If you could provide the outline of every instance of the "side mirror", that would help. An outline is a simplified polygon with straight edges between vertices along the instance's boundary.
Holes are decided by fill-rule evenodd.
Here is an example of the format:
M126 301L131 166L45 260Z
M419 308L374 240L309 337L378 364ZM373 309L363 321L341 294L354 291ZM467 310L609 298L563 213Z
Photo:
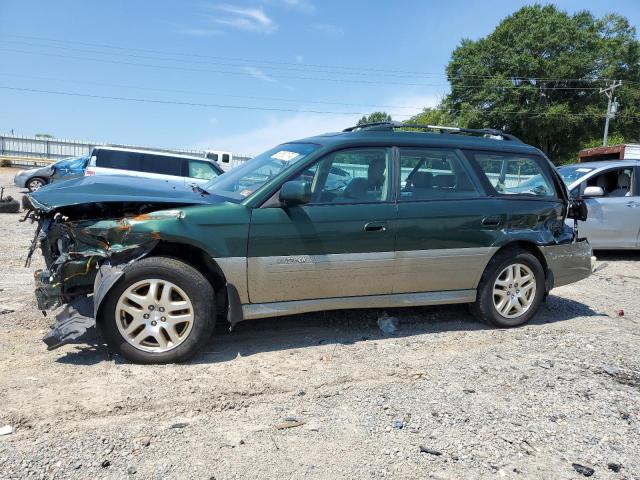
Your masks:
M589 186L584 189L583 197L600 197L604 196L604 191L601 187L593 186Z
M287 206L293 206L308 203L311 199L311 185L305 181L288 181L283 184L280 191L279 198L281 203Z

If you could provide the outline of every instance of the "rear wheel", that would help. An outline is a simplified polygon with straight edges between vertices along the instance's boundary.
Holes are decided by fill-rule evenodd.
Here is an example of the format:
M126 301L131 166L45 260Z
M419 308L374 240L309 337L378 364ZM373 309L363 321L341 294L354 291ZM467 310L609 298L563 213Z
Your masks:
M34 192L38 190L47 184L46 180L43 179L39 177L35 177L31 179L25 184L27 188L30 192Z
M531 253L518 249L510 249L500 253L490 261L483 275L478 288L476 302L472 306L472 310L476 317L492 325L500 327L513 327L521 325L527 322L535 315L544 297L545 281L544 270L538 259Z
M211 285L202 274L189 265L176 259L164 257L151 257L133 263L125 268L124 273L105 299L101 314L100 323L111 348L133 362L140 363L171 363L185 361L199 351L208 341L215 328L215 295Z

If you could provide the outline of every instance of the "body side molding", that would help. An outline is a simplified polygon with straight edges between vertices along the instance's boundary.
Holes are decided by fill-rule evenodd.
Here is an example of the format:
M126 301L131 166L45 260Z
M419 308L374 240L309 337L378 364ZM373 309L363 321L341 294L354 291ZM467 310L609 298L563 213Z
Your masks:
M476 299L476 289L460 290L420 293L412 293L342 297L295 301L249 304L242 304L243 319L246 320L303 313L328 310L367 308L385 308L409 306L420 306L465 303L473 303Z

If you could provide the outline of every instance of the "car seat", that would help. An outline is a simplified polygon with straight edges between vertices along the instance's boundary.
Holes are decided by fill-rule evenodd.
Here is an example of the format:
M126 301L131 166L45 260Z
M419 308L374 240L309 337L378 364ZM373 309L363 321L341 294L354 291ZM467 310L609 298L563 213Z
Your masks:
M347 203L355 201L363 201L367 200L368 188L368 179L360 177L358 177L351 180L343 192L343 194L335 198L333 202L340 203Z
M631 192L630 188L631 184L631 179L628 174L623 172L618 175L617 186L619 186L608 195L614 197L619 197L630 196Z

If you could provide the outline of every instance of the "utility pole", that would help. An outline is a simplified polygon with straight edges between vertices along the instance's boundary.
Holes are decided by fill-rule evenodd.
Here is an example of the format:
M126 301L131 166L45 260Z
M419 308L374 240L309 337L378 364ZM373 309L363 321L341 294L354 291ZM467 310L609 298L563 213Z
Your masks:
M612 84L604 88L600 89L600 93L606 95L608 99L608 103L607 107L605 125L603 141L603 146L608 146L608 135L610 119L615 117L618 108L618 104L617 99L613 96L615 89L622 85L622 80L614 80Z

